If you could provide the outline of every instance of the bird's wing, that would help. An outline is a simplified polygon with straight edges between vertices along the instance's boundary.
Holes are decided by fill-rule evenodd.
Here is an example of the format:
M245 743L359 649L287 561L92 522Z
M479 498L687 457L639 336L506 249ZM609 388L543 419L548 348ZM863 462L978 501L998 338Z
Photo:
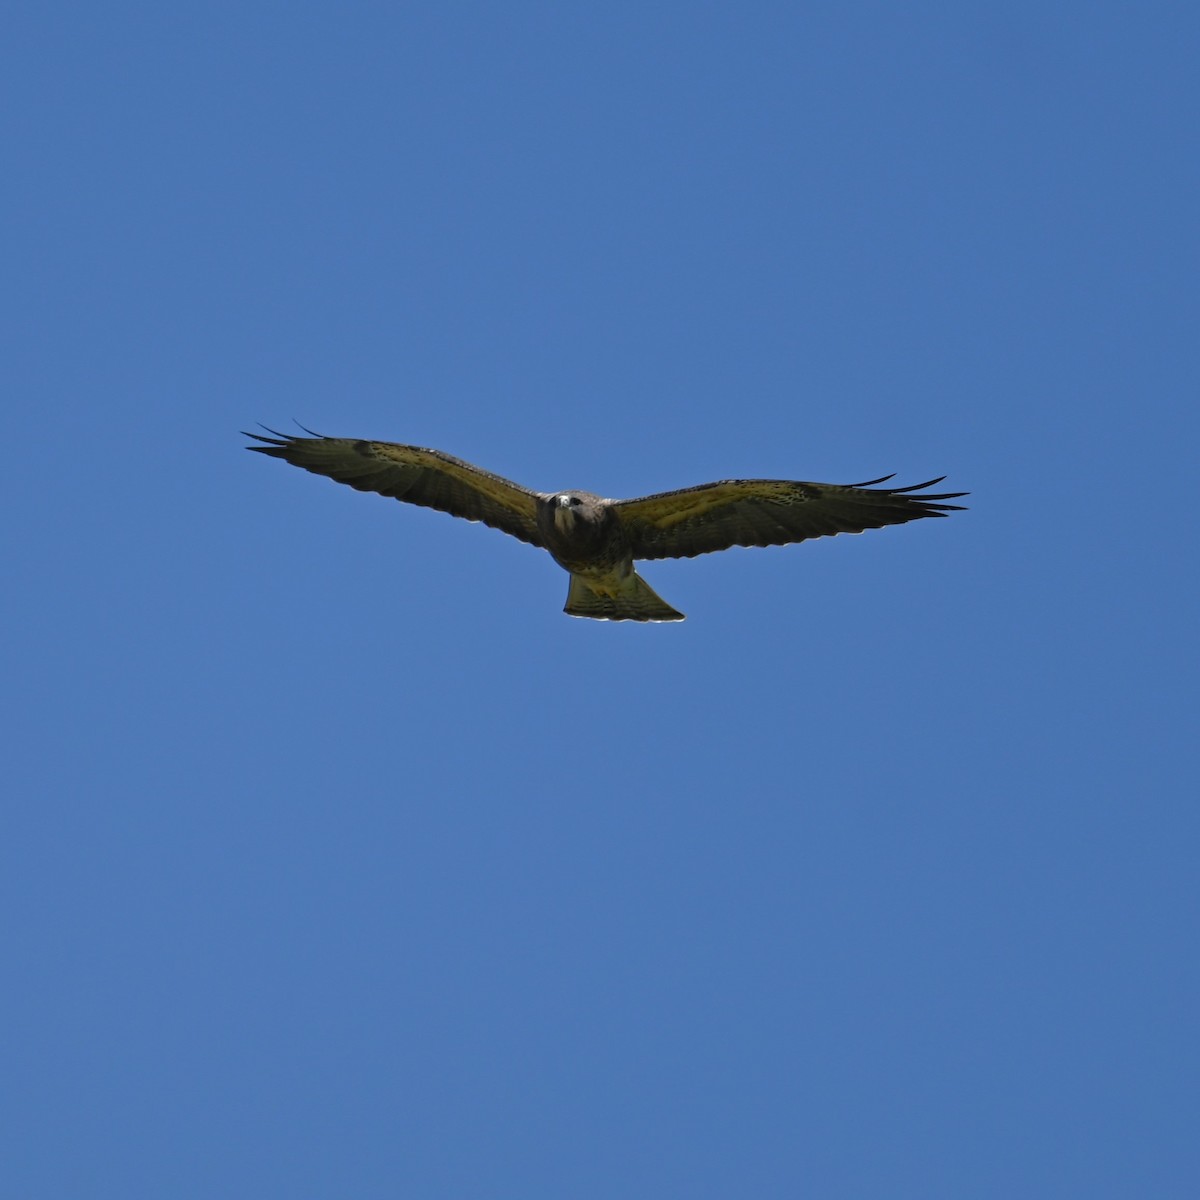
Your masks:
M912 494L941 482L942 477L905 488L871 487L894 477L887 476L860 484L839 485L777 480L728 480L612 503L627 534L635 560L692 556L736 546L762 546L788 544L822 536L856 532L941 515L964 507L945 503L967 493Z
M544 544L535 524L538 493L440 451L393 443L343 438L287 436L267 428L272 437L246 433L262 444L246 448L283 460L313 473L324 475L354 488L435 509L472 521L480 521L538 547Z

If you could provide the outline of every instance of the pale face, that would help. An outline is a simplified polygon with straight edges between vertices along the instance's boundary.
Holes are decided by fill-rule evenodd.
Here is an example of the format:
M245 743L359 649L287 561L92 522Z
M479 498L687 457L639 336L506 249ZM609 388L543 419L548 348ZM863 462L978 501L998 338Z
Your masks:
M554 521L556 528L566 531L574 527L582 500L580 496L574 493L561 493L554 497Z

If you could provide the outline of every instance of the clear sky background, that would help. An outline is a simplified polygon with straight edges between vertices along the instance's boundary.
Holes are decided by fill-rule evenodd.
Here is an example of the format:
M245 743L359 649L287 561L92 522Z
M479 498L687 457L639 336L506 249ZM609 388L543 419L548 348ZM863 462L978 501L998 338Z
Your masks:
M493 4L124 3L11 5L0 22L4 564L0 1192L11 1197L565 1198L1188 1197L1200 1194L1195 650L1200 14L1193 3ZM534 487L628 496L735 475L847 481L893 472L971 491L970 512L859 536L647 565L646 579L689 620L646 628L565 618L566 576L546 555L483 527L352 491L243 451L239 429L295 419L323 432L437 446Z

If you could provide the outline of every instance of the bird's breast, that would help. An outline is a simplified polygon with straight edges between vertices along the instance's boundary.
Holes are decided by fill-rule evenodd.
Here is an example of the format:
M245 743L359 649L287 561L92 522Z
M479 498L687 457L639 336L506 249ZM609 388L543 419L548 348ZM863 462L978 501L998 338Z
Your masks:
M561 505L554 501L539 511L539 524L547 549L560 565L572 572L586 574L596 572L607 573L629 560L629 551L621 528L611 511L592 505Z

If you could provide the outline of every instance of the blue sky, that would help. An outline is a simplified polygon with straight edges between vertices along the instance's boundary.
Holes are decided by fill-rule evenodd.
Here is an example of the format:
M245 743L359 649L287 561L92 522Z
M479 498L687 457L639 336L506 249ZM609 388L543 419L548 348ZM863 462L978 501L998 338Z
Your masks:
M5 1194L26 1197L1191 1197L1198 1179L1194 497L1198 312L1197 13L1188 4L294 5L251 3L20 6L3 17L3 390L6 400L5 792L2 1154ZM856 537L647 565L646 579L689 620L645 628L565 618L566 577L546 555L488 529L357 493L243 451L239 429L295 419L324 432L437 446L534 487L630 496L734 475L846 481L894 472L971 491L970 512Z

